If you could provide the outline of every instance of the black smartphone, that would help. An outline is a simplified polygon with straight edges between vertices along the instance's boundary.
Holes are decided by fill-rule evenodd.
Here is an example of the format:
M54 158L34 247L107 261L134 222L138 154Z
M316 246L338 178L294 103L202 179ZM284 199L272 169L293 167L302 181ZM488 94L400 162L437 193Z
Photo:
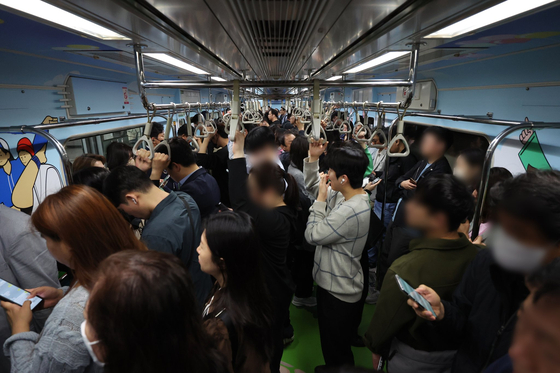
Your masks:
M30 299L26 298L31 294L25 290L20 288L13 284L2 279L0 279L0 298L19 305L23 306L24 302L28 300L31 302L31 308L32 310L40 304L44 300L37 296Z
M231 209L225 205L221 202L220 202L215 206L218 208L219 212L230 211Z

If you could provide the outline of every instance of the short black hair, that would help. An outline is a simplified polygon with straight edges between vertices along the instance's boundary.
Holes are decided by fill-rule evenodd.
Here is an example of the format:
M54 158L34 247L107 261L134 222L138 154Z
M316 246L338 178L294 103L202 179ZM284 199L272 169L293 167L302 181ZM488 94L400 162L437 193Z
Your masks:
M280 145L285 146L286 146L285 141L286 136L293 135L296 137L300 136L298 134L294 134L292 131L288 130L285 130L281 135L279 139L280 141Z
M278 110L277 110L273 108L271 108L270 111L271 114L277 117L278 117L279 113Z
M101 193L103 192L103 184L110 172L106 168L98 167L88 167L77 172L73 174L73 185L83 185L91 187L95 189Z
M454 176L446 174L437 174L435 175L430 175L422 179L419 183L413 198L422 205L427 207L432 212L444 212L448 219L448 232L456 231L462 223L463 223L473 215L475 206L473 197L466 185Z
M164 131L164 127L162 123L156 122L152 122L152 126L150 134L151 139L152 138L157 138L159 134L163 133Z
M192 125L189 123L187 123L178 128L177 134L179 137L183 136L183 135L188 137L188 126L191 126L192 129Z
M480 215L481 222L484 223L494 219L495 212L500 193L500 184L505 181L511 179L513 177L510 171L502 167L493 167L490 171L490 175L487 187L487 195L484 201L482 209ZM479 187L477 183L477 191ZM483 198L480 195L479 198Z
M342 142L337 144L333 144L328 150L327 156L325 161L328 168L332 169L338 177L345 175L348 177L351 187L358 190L362 185L364 176L369 164L369 160L363 148L358 144L351 142Z
M555 300L560 300L560 258L556 258L551 263L531 274L527 277L526 281L529 286L536 289L533 296L533 302L536 303L541 299L545 297L552 297L557 299Z
M485 151L480 148L469 148L462 150L459 154L459 156L462 156L471 167L477 167L482 169L485 157Z
M217 123L217 120L216 122L216 131L219 137L224 138L224 139L228 138L228 135L225 130L225 125L222 123Z
M424 135L432 135L436 137L438 141L443 142L445 145L445 150L447 151L453 144L453 140L454 140L452 131L446 128L437 126L432 126L434 127L428 127L428 128L424 130Z
M293 163L298 170L303 171L304 159L308 157L309 145L309 141L304 137L300 136L296 136L291 145L290 152L289 154L291 163Z
M560 241L560 189L558 186L560 183L560 171L552 170L536 170L536 171L518 175L514 178L502 182L495 192L498 210L502 211L519 219L529 221L539 228L547 239L555 243Z
M112 170L103 183L103 193L116 208L121 204L126 203L125 195L133 191L144 193L148 192L154 185L146 173L143 172L135 166L123 166Z
M272 147L276 148L276 143L275 136L272 130L268 127L254 127L248 134L245 140L245 149L248 153L258 151L266 147Z
M170 159L170 163L176 163L182 166L187 167L192 165L196 163L196 156L191 147L187 141L180 137L174 137L169 140L169 145L171 152ZM167 147L161 147L157 150L162 153L167 154Z

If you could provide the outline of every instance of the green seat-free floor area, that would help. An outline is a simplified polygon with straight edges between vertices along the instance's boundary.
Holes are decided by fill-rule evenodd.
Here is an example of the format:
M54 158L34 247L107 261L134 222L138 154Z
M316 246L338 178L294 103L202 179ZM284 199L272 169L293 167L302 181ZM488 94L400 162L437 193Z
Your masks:
M324 364L323 356L321 350L318 324L316 316L316 308L299 308L291 305L290 310L290 315L295 337L294 342L285 349L282 360L281 373L313 373L316 366ZM360 348L352 347L356 366L372 368L371 352L366 347ZM364 334L371 320L375 306L366 304L364 310L359 330L360 335Z

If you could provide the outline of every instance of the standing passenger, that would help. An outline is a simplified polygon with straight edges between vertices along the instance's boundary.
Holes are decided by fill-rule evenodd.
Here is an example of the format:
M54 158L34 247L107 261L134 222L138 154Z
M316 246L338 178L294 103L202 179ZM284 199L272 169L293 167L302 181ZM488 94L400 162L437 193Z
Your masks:
M289 317L289 306L293 293L293 287L286 261L288 251L293 249L296 230L296 209L299 203L299 194L296 182L292 176L283 171L279 165L269 162L270 146L260 154L264 158L250 170L250 175L247 175L247 168L244 151L245 137L244 133L237 132L233 148L233 159L229 161L230 179L230 196L233 209L247 213L254 219L256 231L261 239L264 262L265 278L273 303L273 318L272 333L274 350L271 362L271 373L278 373L283 350L283 328ZM252 133L261 129L270 132L268 128L259 127L251 132Z
M262 269L262 254L259 240L250 217L243 213L237 213L226 211L209 218L202 236L200 245L197 250L202 270L215 278L216 282L212 293L203 313L205 328L214 339L227 361L230 373L263 373L270 372L270 359L272 355L272 341L270 331L272 324L272 308Z
M0 204L0 264L0 279L7 281L23 289L27 289L40 286L60 287L57 276L57 265L55 260L48 251L45 241L35 232L31 230L30 217L26 214ZM30 327L33 332L40 333L51 312L50 308L33 312L33 317ZM5 341L11 334L11 328L4 310L0 308L0 346L3 346ZM2 353L0 359L0 372L10 372L10 360Z
M369 196L362 188L363 175L368 165L368 159L363 149L358 144L346 143L329 149L326 162L329 168L328 174L319 174L319 157L324 151L324 146L311 144L308 157L304 163L304 172L307 188L318 197L311 208L305 235L307 242L316 246L313 276L318 286L317 293L317 306L319 327L323 356L327 366L354 365L354 359L351 346L361 319L362 300L364 285L364 276L361 261L369 231L371 210L369 202Z
M45 308L54 307L40 334L30 331L30 323L32 315L29 302L25 302L23 307L9 302L2 302L2 306L5 310L12 326L12 336L4 343L4 352L11 358L11 372L48 373L102 371L95 368L79 332L81 324L84 320L84 308L94 281L94 277L100 263L111 254L124 250L146 250L145 246L137 240L120 214L100 193L89 187L73 185L47 197L32 216L31 221L36 230L45 238L48 249L55 259L73 270L75 278L74 284L66 290L43 286L32 290L30 295L43 297Z
M197 206L191 196L181 192L173 192L169 193L156 187L144 172L134 166L127 166L114 169L104 182L104 193L115 206L132 216L142 219L147 219L142 234L142 239L149 249L172 254L180 258L188 269L194 283L197 299L201 308L211 288L210 277L202 272L195 256L195 250L199 243L201 226L200 214Z
M165 169L169 175L178 185L177 190L185 193L192 197L200 210L201 218L204 219L212 214L217 212L217 206L220 201L220 190L216 181L204 168L196 165L196 157L188 143L181 138L173 138L169 141L169 145L171 152L171 158L166 154L168 149L159 147L162 153L156 153L152 162L152 168L151 179L157 181Z
M140 252L128 250L111 256L102 262L85 311L85 320L81 326L81 338L88 347L88 352L98 364L103 365L105 373L143 373L147 372L170 373L180 372L213 373L224 373L226 368L223 360L204 331L201 321L192 283L186 269L179 259L171 255L152 251Z

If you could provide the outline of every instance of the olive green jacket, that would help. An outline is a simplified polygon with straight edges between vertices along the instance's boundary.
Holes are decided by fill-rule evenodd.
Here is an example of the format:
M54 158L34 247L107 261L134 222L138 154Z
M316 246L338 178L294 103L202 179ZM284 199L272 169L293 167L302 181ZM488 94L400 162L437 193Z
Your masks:
M389 345L393 337L397 337L403 342L418 350L431 351L453 349L448 346L436 346L427 340L418 329L424 322L407 303L407 297L400 289L394 277L396 273L414 288L424 284L434 289L442 299L450 300L454 290L459 283L467 267L477 254L479 248L471 243L465 235L461 234L461 238L452 240L444 239L427 239L423 238L412 240L409 247L411 252L396 260L391 266L386 274L374 314L369 327L364 337L366 345L373 352L379 354Z

